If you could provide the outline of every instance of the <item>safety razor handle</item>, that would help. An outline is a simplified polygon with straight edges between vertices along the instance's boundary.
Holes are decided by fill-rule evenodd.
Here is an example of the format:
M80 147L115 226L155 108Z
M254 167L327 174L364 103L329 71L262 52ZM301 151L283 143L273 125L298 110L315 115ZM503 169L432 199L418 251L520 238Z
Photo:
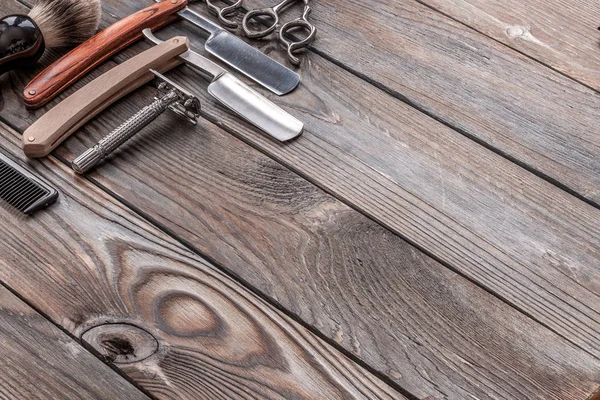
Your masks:
M91 148L75 159L72 163L72 167L77 173L82 174L88 171L130 139L138 132L148 125L164 112L167 110L170 104L178 100L178 96L172 92L163 98L157 99L151 104L145 107L101 140L98 144Z
M141 10L119 21L100 32L65 55L42 71L25 87L23 95L26 107L33 109L42 107L68 87L108 58L142 38L142 30L146 28L156 29L179 18L176 13L187 6L189 0L164 0Z
M152 69L163 72L181 63L177 56L189 49L189 39L181 36L173 38L143 52L116 66L77 91L47 112L26 130L23 134L22 145L25 155L32 158L44 157L76 130L119 98L152 80L155 76L149 71Z

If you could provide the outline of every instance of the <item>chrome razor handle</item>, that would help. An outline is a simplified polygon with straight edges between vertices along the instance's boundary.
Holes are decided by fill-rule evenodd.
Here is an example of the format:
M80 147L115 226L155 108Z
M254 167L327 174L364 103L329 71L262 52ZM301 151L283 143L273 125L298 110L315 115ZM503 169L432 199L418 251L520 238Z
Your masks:
M90 170L118 148L159 116L173 103L179 99L175 92L170 92L165 96L156 100L151 104L145 107L102 139L96 145L89 149L78 157L72 163L72 168L76 173L83 174Z

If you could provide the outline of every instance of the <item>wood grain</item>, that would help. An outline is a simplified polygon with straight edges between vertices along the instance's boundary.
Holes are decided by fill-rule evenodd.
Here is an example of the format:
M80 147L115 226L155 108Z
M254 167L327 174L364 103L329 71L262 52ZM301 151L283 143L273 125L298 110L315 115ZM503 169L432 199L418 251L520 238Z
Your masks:
M88 352L78 343L61 331L4 287L0 285L0 399L30 400L39 399L126 399L134 400L149 399L144 394Z
M600 203L600 138L598 134L597 112L600 107L600 97L597 92L575 82L483 35L434 11L414 0L408 1L379 0L368 2L357 0L333 0L325 2L315 2L311 18L320 29L318 38L313 45L317 51L395 97L404 101L503 155L513 160L551 181L557 182L599 207ZM249 0L245 3L247 8L268 5L270 0ZM581 51L581 57L597 60L600 47L593 51ZM552 6L537 7L539 14Z
M471 27L579 81L600 91L600 35L597 29L600 19L600 2L584 0L538 0L526 1L510 0L499 2L492 2L481 0L422 0L422 2Z
M303 85L293 93L275 101L305 123L307 135L286 146L276 144L226 112L207 97L202 100L206 116L236 135L408 240L590 353L600 357L600 280L597 273L600 263L600 211L579 200L400 101L313 53L309 54L301 72ZM203 95L205 85L196 76L183 69L172 72L176 79ZM164 35L184 34L190 37L192 48L198 47L198 33L183 23L164 28ZM131 193L123 192L125 198L135 204L140 200ZM107 186L122 186L107 175ZM105 2L112 13L117 8Z
M32 79L24 89L23 96L26 105L31 108L38 108L46 104L57 95L104 61L143 37L142 30L146 28L155 29L173 21L178 17L174 14L187 6L187 0L173 0L153 4L133 13L103 30L74 49L49 66Z
M422 398L464 398L472 395L481 398L582 398L597 387L597 361L566 346L559 338L421 253L382 228L319 191L295 175L204 122L196 131L179 124L176 133L172 128L174 119L166 119L133 141L131 146L101 168L92 177L181 237L280 302L324 333ZM313 114L331 124L331 135L353 135L365 128L364 115L357 111L355 118L339 111L353 97L352 89L378 100L382 95L372 88L366 89L332 66L310 57L304 82L315 86L301 88L303 107L296 115ZM338 166L298 152L296 148L273 145L205 98L206 115L262 149L292 150L284 161L303 173L324 165L316 179L321 185L324 172L338 174ZM74 156L130 115L138 103L153 92L149 90L140 92L123 101L88 126L60 150L68 158ZM323 69L331 69L331 74L354 85L338 97L325 95L336 81L320 89L310 77L319 75ZM393 113L411 116L407 120L410 128L424 123L423 130L434 128L423 140L430 140L446 130L390 101ZM203 88L196 74L176 73L171 75L192 87ZM374 102L373 126L366 133L374 130L384 105ZM357 183L342 175L328 175L339 185ZM10 119L16 126L25 126L34 116L24 113L24 119ZM19 104L8 100L4 109L19 115ZM165 38L186 26L180 23L163 33ZM8 84L19 90L20 76L14 75ZM273 101L294 105L295 95ZM432 246L445 240L425 235L422 240L432 240ZM338 130L341 116L350 121ZM142 46L136 46L125 54L135 54ZM189 171L182 171L180 162L185 161ZM518 167L508 169L526 177ZM510 202L501 209L510 209Z
M185 248L82 179L77 177L61 163L49 158L44 164L30 163L32 167L58 186L62 196L56 205L30 219L11 212L0 223L4 238L0 247L0 278L47 315L74 335L83 338L101 354L110 348L113 355L146 354L138 359L106 357L155 397L162 399L245 399L249 398L274 399L405 399L401 395L298 324ZM132 326L153 336L159 351L148 351L144 337L133 341L131 332L123 326ZM19 154L16 136L1 127L2 143L15 155ZM104 331L101 341L90 338L90 329ZM121 324L120 328L111 332L112 324Z
M164 134L175 119L167 119L133 140L131 148L98 169L122 184L111 186L148 213L255 286L264 291L325 334L421 398L429 397L461 399L471 395L480 398L581 399L598 387L597 361L418 251L397 237L221 131L204 122L198 130L182 129L166 141ZM201 143L180 147L179 162L195 161L193 182L172 163L156 168L155 160L184 142L202 137ZM120 103L79 135L102 134L106 121L127 113L147 94L139 93ZM110 359L131 355L118 336L96 350ZM79 225L100 225L95 219L77 217L83 220L69 230L80 236L98 236L97 232L80 233ZM107 243L110 237L103 234L102 252L113 254L112 259L126 259ZM137 287L128 280L118 285L135 292ZM152 343L148 340L136 340L146 352ZM199 307L183 302L186 315ZM233 339L218 348L237 347ZM78 312L75 305L65 311L67 315ZM94 173L93 178L105 183L106 178ZM166 287L181 285L166 279ZM83 148L73 137L72 146ZM186 182L187 188L172 182ZM136 373L133 378L147 382ZM145 297L142 290L135 298ZM30 275L23 280L38 279ZM197 379L195 371L189 379Z
M346 348L420 397L462 398L474 395L480 398L514 398L526 393L529 398L580 398L596 387L595 360L570 348L557 337L419 252L389 232L316 189L305 181L207 123L195 129L180 123L176 134L165 135L178 119L166 118L135 138L130 147L101 167L93 177L172 231L276 300ZM152 90L143 90L116 105L68 142L69 157L81 151L98 138L152 94ZM194 170L191 174L179 168L182 162ZM559 371L576 371L558 379ZM590 364L580 368L581 360L589 360ZM580 382L586 375L591 379L587 382ZM113 345L106 352L110 358ZM162 160L159 168L155 160Z

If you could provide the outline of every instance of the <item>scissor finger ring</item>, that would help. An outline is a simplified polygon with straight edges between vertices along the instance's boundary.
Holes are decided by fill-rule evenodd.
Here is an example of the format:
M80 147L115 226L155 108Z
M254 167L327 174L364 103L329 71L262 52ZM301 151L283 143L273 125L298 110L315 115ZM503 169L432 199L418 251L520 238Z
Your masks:
M305 8L302 17L284 24L280 29L279 34L279 39L287 48L288 57L291 63L298 66L300 64L300 60L294 53L309 46L313 42L316 37L317 30L315 26L308 22L308 16L311 10L307 0L305 0ZM303 29L309 32L307 36L300 40L296 41L288 38L287 34L296 29Z
M291 63L295 65L299 65L301 60L293 54L297 51L305 48L313 42L316 36L316 28L305 20L295 20L287 23L280 29L280 40L287 48L288 57ZM288 40L285 34L296 28L300 28L308 30L309 32L308 36L298 41Z
M213 4L212 0L206 0L207 5L210 12L217 16L221 24L225 27L231 29L235 29L239 26L236 22L229 19L227 17L235 13L237 9L241 7L243 0L237 0L231 5L222 8L217 6Z
M279 23L279 14L289 5L298 0L283 0L275 6L259 9L255 9L248 12L244 17L242 27L245 35L250 38L262 38L272 33L277 27ZM251 28L249 22L254 19L257 19L262 16L271 21L269 26L262 30L256 30ZM266 25L265 21L261 20L260 22Z
M242 25L243 30L245 35L249 38L253 38L253 39L265 37L274 31L276 27L279 22L279 18L276 12L269 8L264 9L252 10L245 14ZM272 24L266 28L262 30L256 30L251 28L248 22L261 16L266 17L272 21Z

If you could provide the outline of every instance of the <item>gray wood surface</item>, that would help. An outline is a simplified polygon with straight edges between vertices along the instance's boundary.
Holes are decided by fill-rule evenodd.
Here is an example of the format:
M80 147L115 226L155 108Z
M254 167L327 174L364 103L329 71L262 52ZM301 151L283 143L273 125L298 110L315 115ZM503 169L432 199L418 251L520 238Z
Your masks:
M149 399L142 392L91 354L75 341L9 291L5 286L0 286L0 399L28 400L67 399L123 399L134 400ZM8 269L4 263L9 261L3 256L2 269Z
M327 195L296 175L206 121L194 129L166 115L90 177L166 229L244 279L357 356L419 397L462 398L473 395L483 398L517 398L524 393L530 398L581 398L597 387L592 358L572 348L548 331L410 246L394 235ZM153 90L144 89L118 104L71 139L58 153L69 160L98 139L151 97ZM14 92L18 93L23 76L15 73L10 80ZM129 356L115 352L112 345L101 351L111 358ZM7 101L4 108L18 114L19 102ZM26 119L10 119L14 125L25 125L33 116L25 112ZM197 77L189 73L176 75L188 83ZM174 123L178 130L165 136ZM133 53L146 45L138 45L128 52ZM15 97L6 92L5 99Z
M402 395L365 370L297 323L142 219L111 197L79 177L58 161L50 158L42 162L31 162L29 166L58 186L61 196L58 204L32 218L11 212L0 220L0 230L3 234L0 244L0 278L37 308L77 337L81 338L155 397L163 399L246 399L250 398L279 399L404 399ZM20 139L4 127L0 127L1 146L18 156ZM580 381L577 390L582 390L586 383Z
M598 136L597 111L600 107L600 98L597 93L502 45L414 1L403 2L384 0L370 2L336 0L315 3L314 21L322 27L319 41L314 44L318 50L397 97L415 106L450 126L575 192L598 205L600 197L600 140ZM593 51L585 43L573 42L574 51L598 65L598 41ZM561 24L567 29L584 31L586 35L593 35L594 26L583 27L563 20ZM248 0L248 5L265 4L269 0ZM507 2L486 2L490 4L505 4L506 9L511 9ZM538 13L552 6L537 7ZM568 7L555 6L556 13Z
M549 66L578 81L600 91L600 34L597 29L600 19L600 3L596 1L582 0L531 0L527 1L513 0L497 1L475 0L423 0L422 2L471 27Z
M134 140L131 148L98 169L91 177L119 196L127 198L143 214L155 216L159 223L267 294L344 347L421 398L462 398L474 395L480 398L501 398L578 399L586 396L597 387L596 361L485 292L413 248L388 231L348 208L208 123L204 123L199 130L181 129L175 141L165 140L163 135L176 120L168 118ZM152 93L145 89L101 117L69 142L68 149L83 149L80 140L91 142L91 136L98 137ZM186 180L185 188L173 183L183 179L174 166L155 170L160 179L149 174L155 161L171 151L160 146L159 142L176 148L195 136L204 138L198 146L181 146L180 160L202 158L203 162L194 164L194 180ZM114 337L110 346L96 349L111 360L130 356L130 352L117 352L113 348ZM210 172L220 171L217 181ZM107 180L110 175L119 185ZM75 312L75 306L66 313Z
M407 1L378 0L366 2L358 0L333 0L314 3L313 20L321 29L314 47L321 53L396 97L418 108L455 129L579 194L597 205L600 201L600 140L598 134L597 112L600 107L600 98L595 91L583 86L516 52L436 12L415 0ZM580 42L573 41L573 51L598 66L599 45L589 40ZM598 33L595 26L582 26L563 19L561 25L570 30L579 31L588 36ZM600 17L592 11L599 6L581 7L571 12L589 13L585 21ZM270 0L247 0L247 7L265 6ZM537 13L552 7L557 14L568 7L554 6L537 7ZM505 2L486 1L490 9L501 3L508 11L513 9ZM530 5L521 7L535 8L535 2L522 2ZM361 108L363 113L368 114L368 108ZM571 59L566 53L563 59Z
M283 98L272 99L307 123L306 135L284 147L270 140L226 112L208 98L204 99L204 110L208 118L218 122L228 130L408 240L592 354L600 355L600 294L597 272L600 261L599 211L393 97L312 52L300 72L304 83L297 91ZM122 4L105 3L107 23L143 6L143 1L132 1ZM161 31L163 37L186 33L201 48L199 32L182 21ZM514 57L506 47L497 45L481 35L463 33L480 42L481 51L498 51L504 57ZM184 70L171 75L204 94L205 82ZM586 88L558 75L564 84L585 92ZM327 29L323 26L320 42L327 42ZM465 29L458 24L454 29L457 35ZM264 43L267 51L276 48L272 43ZM441 66L431 62L436 71L446 71ZM580 116L574 111L569 114L576 122ZM343 42L336 42L331 48L343 48ZM554 78L539 85L552 85ZM497 102L489 105L502 109ZM583 93L578 99L589 99ZM543 74L556 74L542 69Z
M598 386L597 361L564 343L561 339L460 277L265 157L205 121L197 131L188 128L163 136L175 119L167 118L92 176L97 181L165 229L233 271L419 397L462 398L472 395L482 398L585 398ZM548 192L551 208L575 206L576 223L586 216L589 208L452 132L311 53L302 71L304 85L296 95L272 99L311 123L305 136L287 148L271 143L205 98L205 116L223 127L414 242L484 286L527 311L547 316L546 322L571 340L581 338L588 327L576 325L582 314L589 321L597 321L594 273L597 246L580 263L561 259L563 249L570 249L573 256L592 240L573 246L583 234L564 244L554 226L573 232L567 217L557 220L547 216L546 197L535 193L538 188ZM59 150L60 155L70 159L109 130L148 98L151 90L144 90L113 108ZM1 116L22 130L34 119L13 98L27 78L27 74L13 74L2 81L4 106ZM96 350L115 361L132 356L119 338ZM531 254L532 245L559 245L548 261ZM162 38L181 31L198 40L198 32L180 24L162 31ZM194 88L206 87L188 71L171 74ZM127 4L109 3L107 20L127 12ZM584 289L573 302L569 298L586 278L591 289ZM517 261L525 248L525 261L534 261L533 272ZM565 300L575 305L576 315L563 315ZM502 222L498 236L484 224ZM123 54L128 56L148 46L137 45ZM184 172L177 163L183 159L190 163ZM275 51L273 43L264 42L263 49ZM436 191L441 186L446 192L442 201ZM558 275L557 288L546 282ZM133 335L119 328L120 338ZM515 182L532 188L510 188ZM106 333L92 332L91 341ZM459 153L459 162L447 157ZM356 92L367 97L355 100ZM484 173L490 163L493 173ZM560 276L568 273L574 282ZM417 176L408 177L401 168ZM397 145L410 148L399 152Z

